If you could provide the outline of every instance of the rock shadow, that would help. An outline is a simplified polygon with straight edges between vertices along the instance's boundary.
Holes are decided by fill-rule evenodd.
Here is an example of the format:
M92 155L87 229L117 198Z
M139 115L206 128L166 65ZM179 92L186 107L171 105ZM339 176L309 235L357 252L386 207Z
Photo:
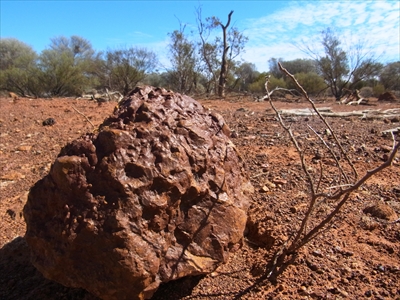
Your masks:
M46 279L30 262L30 252L29 247L23 237L18 237L5 245L0 250L0 299L5 300L31 300L35 299L48 300L67 300L99 300L99 299L83 289L73 288L69 288L50 280Z

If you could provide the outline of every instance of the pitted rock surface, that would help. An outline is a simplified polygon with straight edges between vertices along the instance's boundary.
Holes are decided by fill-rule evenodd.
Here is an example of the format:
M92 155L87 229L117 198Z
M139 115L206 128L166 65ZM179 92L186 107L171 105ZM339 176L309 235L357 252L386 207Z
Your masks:
M102 299L149 299L161 283L191 275L205 274L213 271L220 264L227 261L229 253L240 245L245 227L252 187L244 171L243 162L234 145L229 139L229 130L222 117L205 109L196 101L187 96L162 89L147 86L134 89L103 123L96 134L87 134L65 146L53 164L50 173L32 187L23 213L27 224L26 239L32 251L32 262L44 276L67 286L84 288Z

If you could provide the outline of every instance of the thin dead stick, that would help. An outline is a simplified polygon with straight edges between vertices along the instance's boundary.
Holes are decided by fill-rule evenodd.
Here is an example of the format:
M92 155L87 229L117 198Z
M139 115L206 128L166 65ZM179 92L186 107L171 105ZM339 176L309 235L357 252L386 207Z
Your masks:
M371 177L391 165L400 146L400 141L394 145L393 149L387 161L376 168L367 172L361 179L347 189L342 191L339 195L334 198L338 199L342 199L335 207L331 213L326 217L307 234L302 238L298 244L292 243L289 248L289 252L297 251L298 250L312 239L317 236L322 229L329 223L331 222L333 218L337 215L342 207L348 200L352 192L356 190Z
M320 185L322 181L323 175L323 168L322 163L323 162L319 161L320 175L319 180L317 184L316 191L317 192L319 191Z
M321 115L320 118L331 132L343 155L353 169L355 176L351 182L347 175L336 158L336 167L339 168L339 177L344 176L346 184L342 184L342 179L339 180L339 186L327 188L330 189L340 187L333 195L328 193L318 193L323 175L323 169L320 161L321 174L316 186L315 187L313 178L309 172L307 166L305 159L305 150L301 149L290 127L285 124L280 113L273 104L268 89L269 80L267 78L265 86L270 105L274 110L280 124L289 135L300 157L301 165L303 170L306 175L306 180L309 184L310 192L310 198L307 210L301 222L300 227L285 243L277 253L272 261L272 270L267 274L267 278L271 278L277 274L277 268L285 259L288 255L292 255L298 252L298 250L329 228L333 223L334 218L338 215L343 206L351 199L351 194L355 191L371 177L386 168L391 166L400 147L400 141L396 141L394 134L392 132L393 144L392 149L387 161L372 170L367 171L365 175L359 180L357 171L337 139L335 133L325 119ZM319 198L323 198L322 201L332 199L337 201L333 209L314 226L308 230L308 223L312 218L313 211ZM304 90L292 75L286 71L285 73L292 78L303 92L304 95L311 104L315 112L319 115L317 108ZM329 146L315 130L309 126L309 127L321 140L335 159L336 157L333 151ZM283 67L279 64L281 70L283 71Z
M326 188L328 189L334 189L346 187L352 186L352 184L342 184L344 185L340 185L329 187Z
M309 125L307 125L314 133L320 140L325 146L331 154L336 163L336 165L341 173L345 176L346 176L345 172L342 167L339 161L334 153L332 149L318 133ZM348 182L347 182L345 183L350 183Z
M306 230L308 221L315 206L316 201L317 201L315 185L311 175L308 169L305 159L304 151L300 147L290 128L291 127L286 126L279 112L274 105L268 91L268 87L269 79L267 79L265 85L268 97L269 102L271 106L275 112L281 125L289 135L291 140L295 147L300 157L301 164L303 171L306 175L307 181L310 187L311 193L310 198L310 202L306 213L301 223L300 228L290 246L295 245L300 240L303 233Z
M86 120L91 124L93 128L95 128L94 124L88 119L88 117L78 110L73 106L72 107L76 112L84 117L85 117Z
M304 96L311 105L313 109L326 126L330 131L339 148L345 159L346 159L353 171L356 179L358 178L358 173L356 169L347 155L343 148L334 131L326 120L319 111L315 105L315 104L310 98L307 93L304 89L298 82L296 78L284 68L282 66L280 62L278 62L278 65L281 71L291 78L292 80L299 89ZM346 174L344 174L345 177L348 184L351 181L348 179Z
M250 178L253 178L251 179L256 178L263 175L268 175L268 173L264 172L263 173L259 173L255 175L254 175Z

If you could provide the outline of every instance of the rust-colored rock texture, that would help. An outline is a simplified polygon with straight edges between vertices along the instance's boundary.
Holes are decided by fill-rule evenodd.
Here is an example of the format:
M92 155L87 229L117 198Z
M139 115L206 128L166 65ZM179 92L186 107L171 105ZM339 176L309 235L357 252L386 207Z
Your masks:
M252 188L243 168L243 162L234 145L229 139L229 130L222 117L207 110L190 97L162 89L145 86L135 89L122 100L111 116L106 119L95 134L87 134L65 146L53 164L49 173L31 188L27 203L24 208L24 215L27 225L26 239L31 249L33 265L46 277L69 287L80 287L103 299L149 299L161 283L187 276L205 274L213 271L220 264L227 261L229 253L238 248L243 237Z

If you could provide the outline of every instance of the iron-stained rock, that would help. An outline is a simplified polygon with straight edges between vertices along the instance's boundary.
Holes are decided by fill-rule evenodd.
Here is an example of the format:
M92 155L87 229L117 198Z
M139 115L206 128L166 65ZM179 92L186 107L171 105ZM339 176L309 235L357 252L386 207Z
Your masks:
M96 134L87 134L65 146L53 164L49 174L35 184L30 191L24 213L27 224L26 239L32 251L33 265L47 277L68 286L84 288L102 299L143 299L151 297L161 282L166 282L186 276L210 273L220 264L227 261L230 250L236 249L243 237L249 204L249 196L253 189L244 171L243 162L234 145L229 139L230 132L222 117L206 110L197 102L189 97L162 89L145 86L132 91L103 123Z

